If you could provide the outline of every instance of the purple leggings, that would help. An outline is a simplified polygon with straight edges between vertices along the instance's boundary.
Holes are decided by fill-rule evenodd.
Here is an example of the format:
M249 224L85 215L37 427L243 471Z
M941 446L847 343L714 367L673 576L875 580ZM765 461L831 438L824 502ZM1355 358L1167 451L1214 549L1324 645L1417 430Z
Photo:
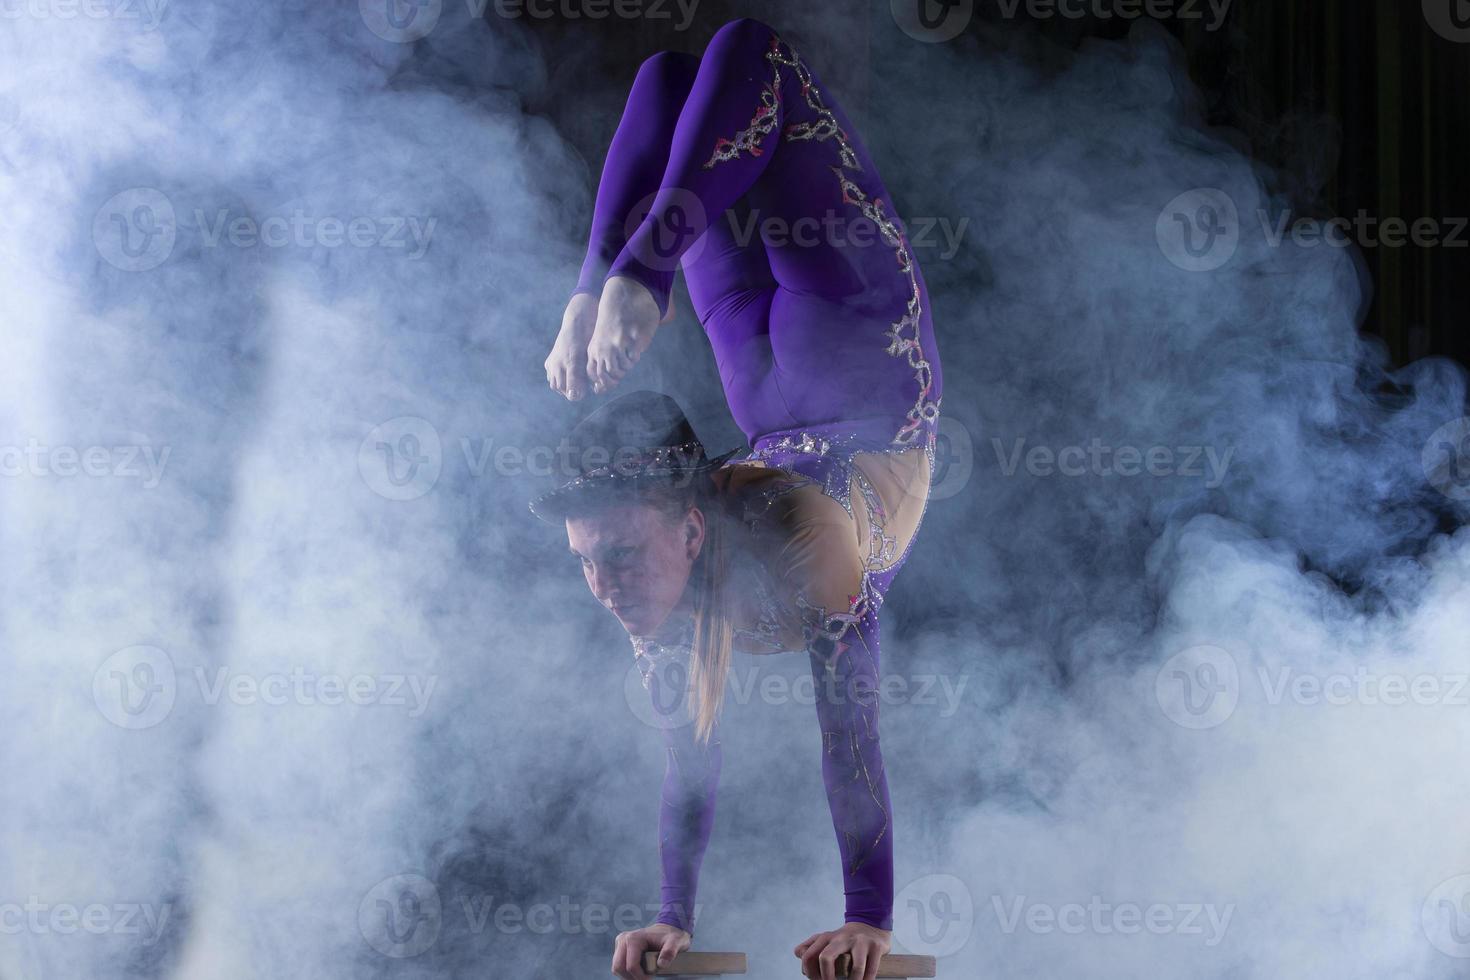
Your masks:
M604 164L586 259L575 291L598 293L608 275L630 276L649 288L662 311L667 309L675 269L682 266L694 308L710 340L733 418L752 442L817 425L859 423L870 438L867 448L914 445L934 438L943 378L924 280L874 165L843 112L804 60L767 25L742 18L716 32L702 57L664 52L647 60L639 71Z
M587 257L575 292L598 293L608 276L625 275L643 283L666 312L675 269L682 267L696 313L710 340L732 416L754 445L753 457L808 476L847 507L849 460L856 451L892 452L923 445L932 462L942 381L925 284L875 167L844 114L800 56L767 25L746 18L721 27L701 57L662 52L643 63L603 166ZM901 562L864 578L857 601L811 633L809 647L823 741L823 774L843 866L847 921L892 929L893 861L890 800L878 739L879 605ZM692 932L697 877L712 825L721 760L718 729L706 747L695 742L691 723L664 727L667 762L659 815L663 922ZM637 651L656 707L682 704L689 650L675 642Z

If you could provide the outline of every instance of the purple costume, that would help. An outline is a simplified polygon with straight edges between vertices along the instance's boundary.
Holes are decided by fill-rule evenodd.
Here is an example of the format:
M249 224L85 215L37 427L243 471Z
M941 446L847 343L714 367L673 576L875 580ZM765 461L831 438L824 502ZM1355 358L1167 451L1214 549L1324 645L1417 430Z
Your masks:
M702 58L664 52L646 61L636 78L602 172L588 251L576 291L598 293L608 276L628 276L644 284L666 311L675 268L683 269L696 313L709 337L732 415L754 446L748 457L808 478L852 513L853 454L924 448L932 471L942 376L924 281L876 169L839 106L795 50L761 22L745 19L728 23L713 36ZM823 739L823 775L843 863L847 920L891 930L893 898L891 808L878 740L879 606L908 552L882 570L864 574L861 592L809 645ZM665 728L668 764L659 812L663 907L657 921L692 931L696 879L711 829L721 757L717 730L706 747L694 742L692 724ZM678 656L690 637L635 638L635 652L657 704L677 702L685 674Z

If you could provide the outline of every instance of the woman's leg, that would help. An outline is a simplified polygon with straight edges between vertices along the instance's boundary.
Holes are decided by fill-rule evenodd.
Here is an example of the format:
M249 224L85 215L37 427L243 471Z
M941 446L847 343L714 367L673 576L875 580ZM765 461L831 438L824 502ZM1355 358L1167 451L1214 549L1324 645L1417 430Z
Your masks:
M699 62L697 74L678 119L656 195L648 213L613 263L609 274L631 277L648 288L662 313L666 308L674 271L679 261L729 208L746 195L765 170L780 139L787 106L801 99L801 88L796 76L768 58L779 42L774 30L756 20L742 19L728 23L715 33Z
M797 52L766 25L745 18L723 26L708 45L675 126L666 164L650 209L610 266L609 274L645 285L654 302L630 294L598 315L598 374L615 384L649 342L656 310L665 312L675 265L736 202L746 198L756 219L747 231L766 238L764 250L776 287L769 297L767 324L773 380L762 389L771 394L779 387L780 403L749 410L748 415L787 414L803 424L849 418L894 417L895 442L911 443L938 418L939 384L927 295L909 244L874 165L844 114ZM730 344L743 343L749 330Z
M600 293L610 265L625 246L634 208L659 189L679 117L696 77L700 59L690 54L661 52L647 59L640 67L629 92L622 117L607 152L598 187L587 253L574 293Z
M747 432L792 425L777 389L769 332L769 310L776 287L761 238L754 231L750 206L743 198L709 222L703 240L680 258L696 313L707 331L735 421ZM702 60L690 54L662 52L644 61L630 90L619 126L610 144L599 183L587 254L574 293L600 294L611 264L627 244L627 233L640 205L646 207L670 170L670 153L677 129L698 132L697 110L685 106L701 72ZM732 24L711 42L703 74L706 89L740 63L738 40L751 33L748 25L739 29Z

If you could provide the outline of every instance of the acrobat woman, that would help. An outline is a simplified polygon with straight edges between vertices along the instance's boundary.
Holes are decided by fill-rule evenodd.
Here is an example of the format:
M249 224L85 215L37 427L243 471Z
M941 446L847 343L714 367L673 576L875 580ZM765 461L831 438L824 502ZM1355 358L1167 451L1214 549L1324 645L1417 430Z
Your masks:
M696 313L710 341L731 413L753 447L742 459L708 458L676 403L666 396L639 391L610 400L578 424L567 438L583 450L575 478L531 503L535 514L564 528L592 592L628 631L646 686L665 704L672 689L687 695L688 723L663 727L668 760L659 812L662 906L655 924L618 936L611 972L642 980L641 954L656 949L663 964L691 943L696 880L713 819L720 764L719 713L732 654L808 653L815 681L825 786L842 862L845 922L794 947L807 976L831 978L838 953L853 954L853 976L871 979L892 942L894 821L878 737L879 607L909 553L926 508L941 400L941 373L924 280L874 165L837 103L802 57L769 26L744 18L721 27L701 57L662 52L641 65L603 167L585 265L546 366L549 385L572 400L614 389L669 318L673 272L682 267Z

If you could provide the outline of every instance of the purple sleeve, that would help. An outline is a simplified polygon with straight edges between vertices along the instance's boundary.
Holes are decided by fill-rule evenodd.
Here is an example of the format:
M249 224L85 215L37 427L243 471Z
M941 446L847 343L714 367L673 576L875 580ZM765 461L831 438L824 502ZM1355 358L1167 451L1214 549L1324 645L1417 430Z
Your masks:
M698 73L672 136L667 164L650 209L611 264L608 274L628 276L648 287L662 312L666 313L675 270L681 257L703 234L710 224L736 202L764 171L779 140L785 101L800 94L790 71L773 82L773 64L766 60L778 40L770 28L756 20L740 19L725 25L712 38L701 60Z
M817 694L817 712L821 730L823 777L841 856L846 908L845 921L862 923L891 931L894 893L892 810L878 733L879 696L878 640L879 622L870 609L855 622L845 625L845 634L839 640L825 634L813 640L809 653Z
M870 609L852 623L834 624L829 634L815 637L808 652L816 688L817 712L821 730L823 778L841 859L845 898L845 919L891 931L894 889L891 805L878 733L878 620ZM659 844L661 867L661 910L656 920L692 932L698 876L713 824L722 756L718 722L707 745L696 742L687 693L691 649L686 642L672 645L648 644L635 648L665 748L666 763L659 808Z
M707 744L697 743L688 710L687 684L691 651L687 645L652 645L643 647L637 657L651 701L655 723L660 727L665 750L666 766L661 793L658 818L661 873L661 908L656 920L693 933L698 876L713 824L722 756L718 723Z

